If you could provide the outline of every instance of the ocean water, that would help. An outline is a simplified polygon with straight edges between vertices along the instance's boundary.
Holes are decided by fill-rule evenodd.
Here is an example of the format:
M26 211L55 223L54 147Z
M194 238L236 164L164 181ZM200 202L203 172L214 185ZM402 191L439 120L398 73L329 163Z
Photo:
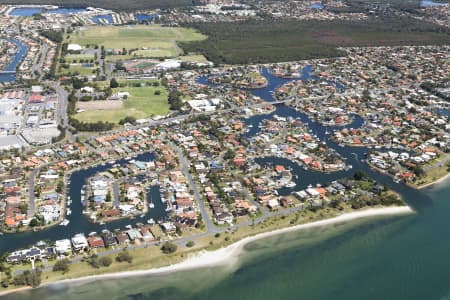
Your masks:
M378 217L280 235L257 241L247 245L239 257L238 262L224 267L217 267L160 275L88 282L84 284L59 285L42 288L27 292L3 297L8 300L47 299L51 300L62 299L68 300L75 299L152 299L259 299L446 299L450 297L450 186L450 181L425 191L430 202L413 215Z

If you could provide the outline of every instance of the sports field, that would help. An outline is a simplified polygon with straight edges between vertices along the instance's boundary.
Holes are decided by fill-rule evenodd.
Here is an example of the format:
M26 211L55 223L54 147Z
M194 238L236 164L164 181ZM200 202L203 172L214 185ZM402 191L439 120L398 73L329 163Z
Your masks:
M127 116L132 116L137 119L144 118L154 115L165 115L169 112L168 97L168 92L164 87L160 86L157 87L149 86L143 87L125 87L113 89L113 94L119 92L127 92L131 95L126 99L117 101L117 103L121 103L121 105L113 105L99 109L95 106L90 106L80 103L79 108L86 109L86 111L74 115L74 117L80 121L87 122L107 121L117 123ZM160 95L155 95L155 91L160 91ZM105 101L95 101L101 103L110 103Z
M164 27L156 25L148 26L140 25L134 26L100 26L82 28L77 32L73 33L70 38L70 43L78 44L82 46L91 45L102 45L107 49L120 49L124 48L129 49L140 49L146 52L139 52L140 56L153 57L172 57L180 55L181 49L177 46L177 42L184 42L204 40L206 37L193 29L178 27Z

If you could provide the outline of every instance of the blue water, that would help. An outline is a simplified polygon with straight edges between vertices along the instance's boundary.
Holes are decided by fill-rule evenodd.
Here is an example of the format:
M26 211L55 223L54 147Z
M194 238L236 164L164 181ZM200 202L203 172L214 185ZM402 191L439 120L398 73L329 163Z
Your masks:
M311 8L316 9L324 9L324 5L321 3L316 3L314 4L313 5L312 3Z
M20 7L22 8L17 8L11 11L10 15L15 16L22 16L27 17L35 15L33 14L38 14L48 12L46 13L63 14L72 14L81 13L86 11L86 9L82 8L61 8L49 10L46 11L44 8L32 7Z
M94 16L92 18L93 22L97 24L101 24L100 22L101 18L103 20L105 20L109 23L107 24L112 24L113 22L113 20L112 15L108 14L104 15L100 15Z
M5 69L1 71L15 71L17 67L21 62L26 55L28 51L28 46L24 44L20 41L16 39L11 39L8 41L15 43L19 48L19 50L14 57L10 62L5 68ZM2 74L0 70L0 82L12 82L16 80L16 75L14 74Z
M448 2L447 4L445 3L440 3L429 0L422 0L420 4L421 7L434 7L448 5Z
M155 14L135 14L135 17L136 21L140 22L147 21L151 21L156 19L157 15Z

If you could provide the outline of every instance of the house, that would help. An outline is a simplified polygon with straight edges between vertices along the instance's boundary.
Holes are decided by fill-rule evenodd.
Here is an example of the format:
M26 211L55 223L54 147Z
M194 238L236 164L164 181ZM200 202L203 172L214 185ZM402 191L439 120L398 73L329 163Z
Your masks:
M71 254L72 250L72 248L71 243L69 239L64 239L62 240L57 240L55 243L55 250L58 255L64 255Z
M89 246L89 247L94 248L100 248L105 246L103 239L101 237L93 236L92 236L87 239Z
M73 247L75 251L83 251L88 249L88 242L84 234L79 233L81 234L77 234L71 239Z

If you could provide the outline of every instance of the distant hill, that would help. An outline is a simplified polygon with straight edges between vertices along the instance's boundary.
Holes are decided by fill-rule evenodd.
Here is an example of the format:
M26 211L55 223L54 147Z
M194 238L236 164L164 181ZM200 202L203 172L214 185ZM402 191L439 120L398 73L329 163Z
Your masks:
M144 9L165 8L183 6L187 6L192 4L192 0L0 0L0 4L5 4L26 5L28 4L57 5L61 7L96 7L118 11L130 11Z

